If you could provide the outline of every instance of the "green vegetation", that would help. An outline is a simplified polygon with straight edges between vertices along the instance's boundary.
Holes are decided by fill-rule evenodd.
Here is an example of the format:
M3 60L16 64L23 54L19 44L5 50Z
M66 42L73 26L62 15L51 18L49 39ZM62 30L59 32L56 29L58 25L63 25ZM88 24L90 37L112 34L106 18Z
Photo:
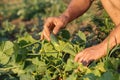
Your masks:
M33 39L30 35L25 35L27 36L22 37L17 40L16 40L13 42L6 40L8 41L1 41L0 52L0 78L3 80L30 80L50 80L54 79L59 80L61 79L66 80L108 80L119 80L120 78L118 71L120 63L120 54L119 56L117 51L115 54L118 55L116 58L110 55L111 54L116 50L120 48L120 47L116 46L110 53L107 57L104 58L97 62L94 62L87 67L86 67L81 64L76 63L73 61L76 54L84 48L84 45L80 44L82 43L81 41L79 44L75 44L65 39L61 36L58 37L58 43L56 43L56 40L54 35L52 35L52 43L45 41L41 41ZM83 33L82 33L78 35L83 35L83 36L77 36L82 39L84 40L82 41L85 42L87 41L82 38L84 37Z
M13 5L11 1L12 0L7 0L10 2L3 2L6 0L1 0L0 5L0 80L120 80L120 46L118 45L111 50L112 51L107 51L108 55L105 57L97 61L92 62L88 67L83 66L81 63L78 63L74 62L74 58L77 53L82 50L91 45L94 45L93 40L97 39L97 43L101 42L109 33L113 28L114 25L106 13L102 8L99 2L96 2L99 4L95 4L93 5L98 5L98 7L102 13L97 16L98 14L93 15L91 12L91 15L89 10L81 19L78 19L69 25L71 25L75 24L79 25L81 21L85 20L88 16L91 20L88 24L84 31L76 30L77 32L72 36L68 30L61 30L57 36L52 35L51 33L51 42L45 41L47 40L40 41L39 39L40 33L42 29L44 19L49 16L56 16L60 14L60 13L64 11L67 5L66 1L70 1L68 0L18 0L18 2ZM17 19L20 19L19 24L14 23L12 22ZM96 30L91 29L93 24L97 26ZM27 24L33 19L33 24ZM85 31L89 32L89 34L86 34Z

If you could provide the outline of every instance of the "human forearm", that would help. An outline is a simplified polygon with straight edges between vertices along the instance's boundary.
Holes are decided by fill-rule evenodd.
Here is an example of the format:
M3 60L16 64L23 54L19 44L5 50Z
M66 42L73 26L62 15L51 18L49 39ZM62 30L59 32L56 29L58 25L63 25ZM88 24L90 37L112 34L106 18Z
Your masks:
M50 41L50 34L52 31L54 35L55 33L55 35L59 32L61 28L64 28L67 23L78 17L84 13L90 6L91 2L91 0L72 0L69 5L65 12L58 17L49 17L45 22L43 32L42 30L41 40L46 39L49 41Z
M120 23L119 25L115 27L115 28L105 40L101 43L107 51L107 49L108 49L112 50L111 49L118 44L120 44Z
M80 16L88 10L91 4L91 0L71 0L71 1L67 9L66 10L60 17L64 18L67 23L71 21Z

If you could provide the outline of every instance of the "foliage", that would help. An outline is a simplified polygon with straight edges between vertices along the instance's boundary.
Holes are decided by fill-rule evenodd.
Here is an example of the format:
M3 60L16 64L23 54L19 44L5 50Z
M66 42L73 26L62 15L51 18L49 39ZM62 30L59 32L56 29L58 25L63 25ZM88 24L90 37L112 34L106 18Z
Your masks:
M9 19L9 20L17 18L20 18L24 20L29 20L35 17L41 17L39 18L43 17L42 18L49 15L50 16L57 15L61 12L63 12L63 11L66 7L65 8L66 4L62 1L58 0L49 0L51 1L47 0L21 0L15 3L11 4L10 5L11 1L5 2L7 3L1 2L0 7L0 15L1 15L5 18ZM60 4L62 5L57 5Z
M73 61L76 53L79 53L77 52L83 49L83 47L79 45L81 44L75 44L71 42L66 39L63 39L63 37L59 35L58 39L57 41L55 37L52 33L51 41L52 40L51 42L43 41L36 40L31 37L33 36L27 35L20 38L19 38L13 42L9 41L1 41L0 46L0 78L3 80L62 80L60 79L67 80L79 80L77 79L84 80L119 80L120 78L120 76L118 72L118 68L120 65L120 59L118 56L117 58L111 57L104 58L103 60L97 62L93 62L92 64L87 67L84 66ZM85 35L81 32L79 32L78 35ZM83 40L84 38L80 36Z
M60 0L21 0L17 1L13 0L13 2L10 1L12 0L1 0L0 5L0 37L1 35L0 40L3 40L10 39L15 40L17 38L22 36L28 34L28 33L32 35L36 38L38 39L39 37L39 35L36 35L42 30L43 26L43 21L46 17L51 16L57 16L62 12L65 10L67 4ZM33 20L32 23L36 23L34 24L30 24L31 22L31 20ZM15 23L14 24L10 23L13 21L14 22L15 20ZM20 21L17 21L18 20Z
M103 11L102 15L101 15L98 17L94 16L93 21L96 25L100 27L100 30L106 34L107 36L112 29L113 29L114 25L113 23L106 12L107 11L101 10Z
M14 40L19 37L24 36L22 35L28 34L28 31L26 29L24 24L20 24L19 26L21 27L15 27L17 26L11 23L7 20L6 20L2 22L2 26L0 28L0 34L1 38L0 36L0 41L5 40L9 40L7 39L12 40ZM33 29L33 28L32 27L32 29Z

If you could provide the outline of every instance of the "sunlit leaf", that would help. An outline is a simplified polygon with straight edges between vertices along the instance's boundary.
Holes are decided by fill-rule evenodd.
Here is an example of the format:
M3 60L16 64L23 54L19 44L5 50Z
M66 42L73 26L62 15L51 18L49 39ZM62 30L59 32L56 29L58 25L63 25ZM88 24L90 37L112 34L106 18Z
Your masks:
M11 56L14 51L14 47L13 49L14 45L13 43L9 41L4 41L6 42L1 42L0 45L1 45L0 48L0 58L1 56L0 60L0 64L6 64L9 60Z

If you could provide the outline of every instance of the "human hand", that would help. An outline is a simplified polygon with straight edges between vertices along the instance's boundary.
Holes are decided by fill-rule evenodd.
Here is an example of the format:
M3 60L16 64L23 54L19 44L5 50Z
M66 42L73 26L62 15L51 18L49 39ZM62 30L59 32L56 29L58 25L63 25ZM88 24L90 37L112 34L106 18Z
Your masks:
M106 55L107 48L103 45L100 44L89 48L87 48L81 52L76 55L74 60L76 61L74 62L81 62L83 65L88 66L89 65L91 61L97 60Z
M62 28L64 28L67 23L67 20L65 16L62 16L58 17L50 17L45 21L44 28L41 35L41 40L45 39L49 41L50 41L50 34L52 33L56 35L60 30Z

